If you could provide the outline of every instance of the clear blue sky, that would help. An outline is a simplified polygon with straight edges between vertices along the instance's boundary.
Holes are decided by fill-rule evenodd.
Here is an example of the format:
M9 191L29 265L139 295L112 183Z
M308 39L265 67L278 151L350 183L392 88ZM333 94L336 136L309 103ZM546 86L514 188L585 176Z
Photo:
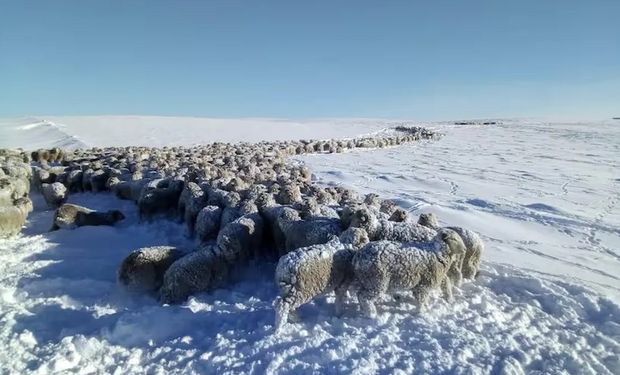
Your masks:
M598 0L340 1L10 1L0 0L0 116L129 114L234 117L392 117L423 119L442 119L509 116L620 116L620 0Z

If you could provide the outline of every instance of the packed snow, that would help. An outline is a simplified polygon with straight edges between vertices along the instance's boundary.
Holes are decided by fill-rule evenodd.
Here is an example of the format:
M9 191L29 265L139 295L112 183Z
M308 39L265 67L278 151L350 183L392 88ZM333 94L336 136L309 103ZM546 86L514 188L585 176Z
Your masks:
M363 317L352 299L342 317L334 315L333 295L300 307L299 322L288 324L280 335L274 335L275 264L256 263L239 273L230 287L192 297L181 306L162 306L152 297L128 293L116 284L116 271L123 258L135 248L158 245L193 246L180 224L164 220L141 224L134 204L107 194L71 194L68 201L101 210L120 209L127 219L113 227L87 227L49 232L53 215L39 194L32 194L36 207L20 237L0 241L0 362L3 373L319 373L569 373L620 374L620 254L620 124L612 122L553 123L530 120L504 120L498 125L420 124L445 132L443 139L385 149L352 151L342 154L303 155L291 161L308 164L319 184L339 184L394 199L411 213L436 212L442 224L463 226L478 231L486 243L480 278L461 287L452 305L435 295L426 314L416 315L413 301L386 300L378 305L378 317L374 320ZM0 120L0 147L81 147L119 145L189 145L203 142L346 137L380 131L394 122L378 120L325 120L292 122L264 119L225 120L112 116Z

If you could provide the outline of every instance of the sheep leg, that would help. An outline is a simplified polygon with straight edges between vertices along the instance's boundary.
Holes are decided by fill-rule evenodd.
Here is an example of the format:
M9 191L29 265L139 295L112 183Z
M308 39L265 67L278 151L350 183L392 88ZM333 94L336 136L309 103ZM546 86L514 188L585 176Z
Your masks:
M290 310L289 304L279 297L275 303L275 312L276 310L275 319L275 329L276 333L280 333L283 327L287 322Z
M453 290L452 292L453 287L452 283L449 277L445 277L441 284L444 299L449 302L453 302L454 301L453 294Z
M420 285L416 288L415 288L413 292L417 302L417 305L418 313L423 313L427 311L428 298L429 298L430 293L430 289L428 286L424 285Z
M344 311L345 303L348 292L348 288L344 287L340 287L335 290L335 312L337 316L341 316L342 315Z
M377 298L376 293L369 291L360 289L357 294L360 305L362 311L367 317L372 318L376 317L377 313L376 307L374 302Z

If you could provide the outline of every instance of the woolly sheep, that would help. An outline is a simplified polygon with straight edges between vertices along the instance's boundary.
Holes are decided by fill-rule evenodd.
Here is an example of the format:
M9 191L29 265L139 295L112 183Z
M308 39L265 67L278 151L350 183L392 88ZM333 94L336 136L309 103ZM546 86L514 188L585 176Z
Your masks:
M473 231L459 227L446 227L459 234L466 247L466 251L463 257L461 266L462 278L467 279L473 279L478 276L482 253L484 252L484 243L478 234ZM424 213L419 215L418 223L433 229L440 229L437 217L432 213Z
M65 203L68 197L67 190L65 186L59 182L55 182L51 184L42 184L41 188L42 190L42 194L48 206L52 208L56 208Z
M178 202L178 206L179 212L182 216L186 224L187 231L190 236L193 236L195 223L196 218L201 209L207 205L207 198L205 193L198 184L189 181L185 186Z
M125 217L119 210L110 210L106 212L100 212L83 207L78 205L65 203L56 210L51 230L66 229L74 229L83 226L96 226L105 225L112 226L117 222L124 219Z
M301 220L299 213L293 209L289 208L285 208L280 214L278 218L278 225L284 236L285 242L285 249L287 252L301 247L305 247L316 244L326 243L333 236L339 235L342 231L339 220L326 218L319 218L308 220Z
M382 294L407 290L412 291L416 298L419 313L425 311L428 297L432 290L441 286L446 299L452 300L452 287L447 274L452 262L465 252L465 245L458 234L449 230L441 229L431 242L419 242L406 244L389 241L378 241L370 243L354 254L352 261L358 298L363 311L370 317L374 317L377 313L374 303Z
M29 198L23 197L18 199L10 206L0 206L0 238L7 238L18 234L25 223L27 216L32 210L32 203Z
M219 231L222 212L221 207L209 205L210 206L203 207L197 215L195 227L196 235L200 242L204 242L208 240L215 239Z
M124 259L120 266L118 273L118 280L120 284L132 291L141 292L155 292L160 288L163 282L164 274L169 267L173 263L184 255L183 251L175 247L169 246L156 246L138 249L132 252Z
M184 256L177 260L168 268L164 274L162 286L159 291L160 302L166 304L176 304L184 302L190 295L201 292L207 292L223 285L228 278L229 274L229 265L223 257L219 254L215 245L208 245Z
M356 210L351 220L350 226L362 228L366 230L371 241L382 240L387 240L403 242L418 241L428 241L434 237L437 232L432 229L415 223L405 222L395 222L384 219L379 219L371 211L368 207L362 207Z
M264 224L262 217L257 212L240 217L222 228L218 234L216 241L219 253L223 257L229 262L236 262L246 260L253 256L257 256L261 247L262 243Z
M276 267L275 280L276 284L279 289L279 295L274 302L275 312L275 331L280 331L288 319L289 314L294 313L297 308L318 296L334 291L336 296L336 314L341 315L347 291L354 279L351 262L356 249L368 242L368 237L364 230L357 228L350 228L342 234L339 238L334 236L328 243L313 245L297 249L281 257Z

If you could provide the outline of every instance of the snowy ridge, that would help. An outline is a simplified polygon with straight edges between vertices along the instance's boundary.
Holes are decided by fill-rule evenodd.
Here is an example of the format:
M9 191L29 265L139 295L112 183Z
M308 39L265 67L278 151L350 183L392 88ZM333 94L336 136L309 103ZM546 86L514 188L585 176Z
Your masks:
M84 142L78 137L69 133L67 127L48 120L33 118L23 118L21 119L0 119L0 148L15 148L19 147L30 150L41 148L48 148L57 147L65 149L72 149L88 147L91 146Z

